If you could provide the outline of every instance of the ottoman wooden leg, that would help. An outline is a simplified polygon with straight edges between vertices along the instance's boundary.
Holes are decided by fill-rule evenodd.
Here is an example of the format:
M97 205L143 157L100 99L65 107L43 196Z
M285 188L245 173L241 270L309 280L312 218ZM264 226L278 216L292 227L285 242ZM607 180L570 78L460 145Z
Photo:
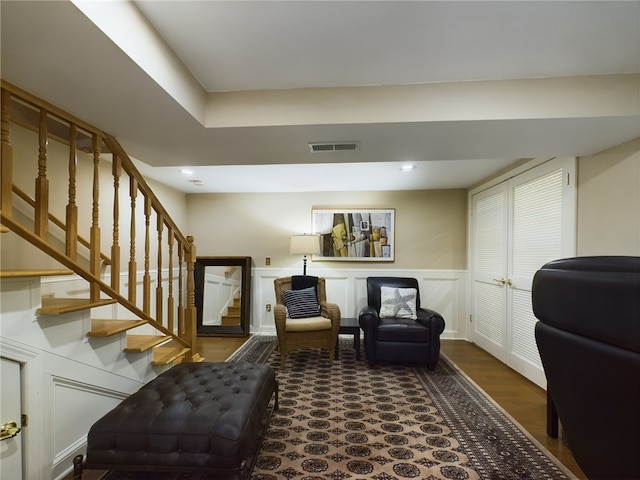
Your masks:
M77 455L73 460L73 480L80 480L82 479L83 469L83 455Z

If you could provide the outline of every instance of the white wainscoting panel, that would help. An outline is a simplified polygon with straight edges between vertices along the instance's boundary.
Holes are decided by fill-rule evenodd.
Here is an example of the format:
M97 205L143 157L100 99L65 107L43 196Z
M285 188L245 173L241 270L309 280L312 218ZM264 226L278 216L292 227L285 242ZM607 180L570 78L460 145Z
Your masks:
M468 316L466 288L467 272L463 270L422 270L334 269L313 267L309 274L326 278L327 300L339 305L342 317L357 317L359 311L367 304L366 279L370 276L383 276L412 277L418 279L422 305L437 311L444 316L446 327L441 339L466 339L466 327ZM280 277L300 274L299 270L268 268L261 267L252 269L252 284L251 333L261 335L276 335L273 314L273 305L275 304L274 279ZM267 311L267 305L271 305L271 311Z
M68 471L74 457L80 452L84 451L89 427L103 415L112 409L131 393L142 385L136 384L128 386L125 392L113 390L76 379L53 375L49 376L51 396L51 401L48 406L50 413L51 442L53 463L51 478L56 478Z

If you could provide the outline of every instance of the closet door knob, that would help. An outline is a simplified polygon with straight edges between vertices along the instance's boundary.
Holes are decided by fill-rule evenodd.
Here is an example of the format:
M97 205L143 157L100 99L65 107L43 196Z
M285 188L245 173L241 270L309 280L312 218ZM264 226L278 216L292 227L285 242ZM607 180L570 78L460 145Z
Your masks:
M11 421L4 424L0 427L0 441L9 439L14 437L20 433L21 429L15 421Z

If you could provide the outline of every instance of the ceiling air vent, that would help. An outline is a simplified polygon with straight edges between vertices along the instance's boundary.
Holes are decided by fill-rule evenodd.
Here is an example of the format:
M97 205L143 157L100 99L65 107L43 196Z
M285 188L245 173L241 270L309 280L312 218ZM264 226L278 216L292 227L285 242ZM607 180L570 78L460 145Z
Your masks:
M309 143L308 145L311 153L332 152L351 151L355 151L359 149L359 142L333 142L331 143Z

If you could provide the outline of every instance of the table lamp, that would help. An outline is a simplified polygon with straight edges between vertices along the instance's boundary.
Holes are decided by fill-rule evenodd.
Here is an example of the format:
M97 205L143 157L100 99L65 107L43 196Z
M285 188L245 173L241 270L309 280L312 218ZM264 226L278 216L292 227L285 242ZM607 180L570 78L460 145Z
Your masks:
M320 246L320 235L309 235L306 234L302 235L295 235L291 237L290 246L290 254L303 254L303 275L306 275L307 255L317 254L321 253Z

